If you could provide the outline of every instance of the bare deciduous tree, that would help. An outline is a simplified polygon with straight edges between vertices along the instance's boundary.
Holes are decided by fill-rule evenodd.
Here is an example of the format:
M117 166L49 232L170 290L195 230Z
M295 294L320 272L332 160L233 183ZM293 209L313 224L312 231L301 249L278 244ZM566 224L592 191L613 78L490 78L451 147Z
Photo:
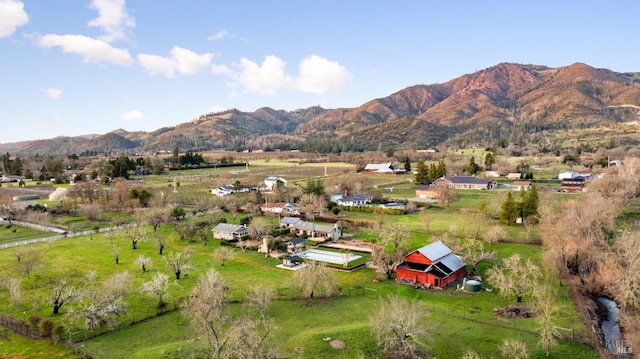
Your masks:
M489 282L493 283L496 287L500 289L502 294L506 296L516 295L518 303L522 301L522 297L527 294L531 294L537 283L537 279L541 278L541 272L540 268L528 259L523 261L519 254L515 254L503 260L503 265L491 267L487 272Z
M370 319L371 326L373 333L378 345L388 358L429 358L429 348L427 344L430 339L426 317L428 312L426 307L423 302L412 300L391 294L387 299L380 298L377 312Z
M165 261L174 273L176 278L176 280L180 280L182 274L187 271L192 269L192 267L189 263L193 255L193 250L188 248L183 252L171 252L168 256L164 257Z
M546 285L538 285L534 291L534 304L537 312L536 321L538 325L539 342L538 343L541 348L546 351L546 356L549 356L550 352L553 348L557 347L558 343L556 339L559 335L557 327L554 323L560 309L557 303L558 303L557 297L550 287Z
M140 265L144 273L145 271L146 273L147 268L151 266L153 264L153 260L151 258L144 255L140 255L135 259L134 264L139 265Z
M295 271L292 280L292 286L299 292L302 297L310 298L325 297L330 297L334 295L339 291L336 283L336 279L331 269L321 263L315 262L307 262L304 267Z
M401 250L388 250L384 247L378 246L373 249L372 254L372 261L375 266L382 272L386 275L387 279L391 279L398 265L404 261L404 256Z
M260 312L262 319L266 319L266 313L271 303L276 296L276 292L273 288L263 285L256 285L249 289L246 295L248 302Z
M228 310L226 310L226 297L228 289L224 280L215 269L211 268L202 276L194 287L188 300L184 308L184 313L189 319L196 332L204 336L207 340L208 346L211 351L211 357L220 359L229 357L229 342L233 339L229 330L229 323L232 321Z
M167 240L162 234L156 233L154 236L154 244L155 246L158 250L158 255L162 255L167 242Z
M22 301L22 279L20 278L13 277L4 280L2 284L9 292L9 300L10 304L14 306L18 306Z
M76 289L69 284L68 280L64 279L58 279L55 283L50 296L47 300L48 303L53 305L53 314L55 315L59 314L61 307L70 300L72 300L77 294Z
M17 270L25 274L28 279L33 272L40 264L41 260L44 255L43 251L39 249L34 248L30 248L23 251L21 256L19 258L19 262L16 266Z
M494 225L489 228L485 236L485 240L490 243L496 243L505 238L507 234L503 227L499 225Z
M220 247L219 247L213 251L213 257L221 262L221 266L224 266L225 262L232 259L233 258L235 253L233 249L227 246L222 246Z
M159 272L154 275L151 281L143 283L141 291L145 294L156 297L158 298L158 302L156 305L157 312L161 314L166 306L165 298L169 297L169 277L164 273Z
M167 207L154 206L147 209L142 213L142 218L144 222L152 226L154 232L156 232L157 228L168 222L170 217L170 213L171 209Z
M469 238L465 240L447 240L446 244L451 248L453 252L457 254L470 268L469 275L475 275L478 265L483 262L491 262L495 260L497 255L497 251L486 251L484 247L484 243L481 241L473 238Z

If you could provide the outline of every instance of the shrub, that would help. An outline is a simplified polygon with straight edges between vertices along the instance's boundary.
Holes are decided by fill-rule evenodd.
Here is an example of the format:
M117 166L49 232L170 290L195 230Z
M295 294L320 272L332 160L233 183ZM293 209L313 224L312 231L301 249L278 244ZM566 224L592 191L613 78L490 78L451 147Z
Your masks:
M52 333L54 328L54 323L50 319L46 319L42 321L41 321L40 325L41 331L41 335L45 337L51 336Z
M41 317L35 314L28 317L29 324L30 323L33 330L38 330L38 324L40 323L41 319Z

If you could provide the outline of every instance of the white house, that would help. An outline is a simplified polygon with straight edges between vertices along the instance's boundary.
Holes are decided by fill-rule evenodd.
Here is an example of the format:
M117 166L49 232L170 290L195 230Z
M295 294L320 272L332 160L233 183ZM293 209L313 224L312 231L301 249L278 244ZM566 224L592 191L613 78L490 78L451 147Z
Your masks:
M345 196L341 194L335 194L331 196L331 201L339 205L352 207L355 206L361 206L368 205L373 201L373 196L369 194L358 194L350 196Z
M579 174L578 172L574 171L563 171L565 172L562 172L558 175L558 179L562 180L567 179L572 179L578 176Z
M276 176L269 176L264 180L265 186L268 191L273 191L274 188L277 188L277 184L280 183L286 187L287 183L286 179Z
M211 189L211 193L219 197L225 196L236 192L236 191L233 185L226 185L224 186L223 186Z

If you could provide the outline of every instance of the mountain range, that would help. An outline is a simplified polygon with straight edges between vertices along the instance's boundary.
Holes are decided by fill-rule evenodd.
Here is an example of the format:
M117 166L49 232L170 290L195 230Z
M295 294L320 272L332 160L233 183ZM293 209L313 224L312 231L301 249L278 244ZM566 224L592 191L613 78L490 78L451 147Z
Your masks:
M564 146L567 142L559 140L558 133L615 133L614 139L596 135L598 140L616 141L626 145L639 143L636 124L640 115L640 72L620 73L579 63L557 68L535 65L501 63L495 66L456 78L445 83L411 86L384 97L369 101L356 108L327 109L316 107L287 111L264 107L252 112L242 112L234 109L201 115L197 119L172 127L161 128L151 132L130 132L120 129L105 134L68 137L0 144L0 151L21 154L67 154L88 152L113 153L153 152L177 147L181 150L202 151L217 149L237 149L294 148L329 151L387 149L421 149L446 145L465 146L477 145L486 146L499 141L525 146L531 144L548 147ZM610 131L620 127L621 131Z

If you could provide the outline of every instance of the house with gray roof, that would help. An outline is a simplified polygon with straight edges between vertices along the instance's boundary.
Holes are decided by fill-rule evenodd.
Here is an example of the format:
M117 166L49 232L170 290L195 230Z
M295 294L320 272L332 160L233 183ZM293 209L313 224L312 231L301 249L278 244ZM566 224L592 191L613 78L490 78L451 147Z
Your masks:
M232 224L224 223L220 223L212 229L214 239L233 240L241 240L248 237L248 231L246 227L241 225Z
M297 221L291 229L291 233L295 234L297 236L301 236L313 238L324 238L332 240L336 240L340 238L342 234L340 228L337 223L333 225L326 225L318 224L311 222L301 221Z

